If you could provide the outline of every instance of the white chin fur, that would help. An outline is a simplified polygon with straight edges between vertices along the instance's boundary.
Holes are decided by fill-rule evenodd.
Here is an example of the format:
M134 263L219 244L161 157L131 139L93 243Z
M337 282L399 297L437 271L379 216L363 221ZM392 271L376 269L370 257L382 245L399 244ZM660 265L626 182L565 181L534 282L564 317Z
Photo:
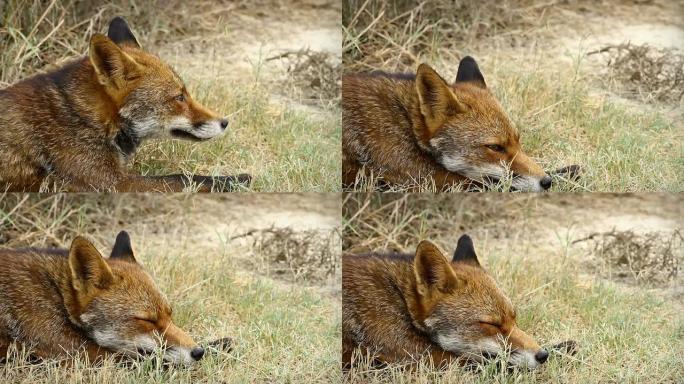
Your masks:
M540 180L536 178L528 176L519 176L514 178L511 185L517 190L524 192L540 192L543 190L540 183Z
M141 334L129 340L123 339L117 334L111 331L93 331L93 338L98 345L111 349L117 352L130 356L136 356L140 355L138 351L140 349L147 351L153 351L159 347L157 340L153 335L147 334ZM164 360L172 364L185 365L191 365L197 362L190 354L190 349L177 346L172 347L168 347L164 350L163 355Z
M486 176L497 178L502 178L505 176L506 170L501 164L487 164L477 165L469 164L463 157L457 156L442 156L442 164L448 171L458 173L472 180L481 181Z
M486 177L501 179L505 177L507 172L506 168L502 165L498 164L492 164L474 165L467 163L465 159L459 156L444 156L442 159L442 165L448 170L462 175L472 180L481 181ZM517 190L523 192L540 192L543 190L540 183L540 179L530 176L517 176L512 179L511 186Z
M509 363L514 366L517 367L531 369L536 369L540 365L535 358L535 354L529 351L523 350L519 350L521 351L516 351L511 354L509 358Z
M475 342L464 342L455 332L450 334L438 334L436 338L437 344L444 350L463 355L471 359L479 362L483 360L481 356L488 354L494 355L502 353L502 345L494 338L487 338L481 339Z
M192 130L191 133L196 137L203 139L208 139L222 135L225 130L221 129L220 122L215 120L213 120L203 124L199 127Z
M221 127L219 120L214 120L208 121L198 127L193 127L191 121L185 117L175 117L169 124L169 128L172 130L181 130L199 139L210 139L222 135L224 131Z
M480 362L484 361L483 356L487 354L494 355L501 354L504 350L500 341L493 337L481 339L475 342L464 342L455 332L451 334L441 334L437 335L436 340L437 344L444 350L463 355L475 361ZM516 367L531 369L535 369L540 365L536 360L535 353L525 350L518 350L511 353L508 359L508 363ZM430 320L429 317L425 322L426 326Z
M171 363L181 365L191 365L197 362L190 354L190 349L179 347L174 347L172 348L167 348L164 353L164 360Z
M154 350L158 345L154 337L147 334L140 334L131 339L123 339L118 334L113 331L101 331L95 330L92 336L96 344L128 355L134 356L139 354L137 349L142 349L148 351Z

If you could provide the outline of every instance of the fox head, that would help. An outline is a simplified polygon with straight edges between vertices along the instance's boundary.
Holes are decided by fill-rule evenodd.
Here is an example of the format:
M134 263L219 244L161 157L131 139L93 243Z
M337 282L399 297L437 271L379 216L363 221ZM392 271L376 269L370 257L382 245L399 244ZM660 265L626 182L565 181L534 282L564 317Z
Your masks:
M430 241L422 241L418 246L414 260L414 270L416 282L417 302L410 310L415 325L428 334L432 341L445 350L478 361L510 351L509 365L534 369L547 360L548 352L540 347L534 339L517 327L515 310L509 299L500 289L495 282L479 264L470 237L464 235L459 240L452 261L448 261L440 249Z
M205 140L221 135L228 126L228 121L193 100L189 94L183 81L175 71L157 57L143 50L124 19L116 17L110 23L107 37L97 33L90 38L89 59L94 68L97 79L113 103L118 115L119 126L136 140L147 138L168 136L197 141Z
M551 179L538 164L526 155L521 149L519 134L492 94L487 88L484 79L474 59L468 56L462 59L459 66L455 83L451 86L429 66L422 63L417 69L416 84L423 124L415 124L414 128L418 143L423 149L432 154L439 163L448 170L462 175L474 181L499 180L505 176L509 168L513 175L512 187L521 191L539 191L547 189L551 186Z
M172 364L190 365L200 360L204 354L204 349L194 342L192 338L173 323L171 307L152 279L135 259L128 234L122 231L117 237L110 257L106 260L89 241L82 237L76 237L72 242L69 252L69 263L73 293L72 302L67 305L70 319L98 345L112 351L135 357L150 354L157 348L164 350L164 360Z

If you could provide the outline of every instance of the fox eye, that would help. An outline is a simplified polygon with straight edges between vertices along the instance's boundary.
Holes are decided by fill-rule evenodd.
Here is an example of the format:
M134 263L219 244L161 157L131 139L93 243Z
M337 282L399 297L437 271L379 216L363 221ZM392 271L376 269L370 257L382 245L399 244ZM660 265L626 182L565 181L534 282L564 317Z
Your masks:
M176 95L174 99L179 102L185 102L186 100L184 95L182 94Z
M487 148L495 152L501 152L499 153L505 152L505 148L503 146L496 144L488 144L490 145L485 145Z

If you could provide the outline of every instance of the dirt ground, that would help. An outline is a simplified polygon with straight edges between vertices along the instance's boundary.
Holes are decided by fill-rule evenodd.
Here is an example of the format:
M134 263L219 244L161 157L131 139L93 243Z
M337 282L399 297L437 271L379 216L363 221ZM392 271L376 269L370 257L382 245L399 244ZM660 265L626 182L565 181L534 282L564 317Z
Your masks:
M214 11L224 15L225 28L215 35L198 35L167 42L158 48L160 56L167 58L190 79L201 80L211 79L226 83L235 82L245 84L259 83L267 86L274 101L299 104L320 117L320 109L310 108L323 91L322 98L333 99L340 97L333 87L339 87L339 67L341 63L341 34L339 30L340 2L324 0L308 0L292 3L273 2L267 7L242 6L229 4ZM309 62L312 66L326 67L329 71L324 79L314 78L310 68L298 68L297 64L307 59L307 53L319 59Z

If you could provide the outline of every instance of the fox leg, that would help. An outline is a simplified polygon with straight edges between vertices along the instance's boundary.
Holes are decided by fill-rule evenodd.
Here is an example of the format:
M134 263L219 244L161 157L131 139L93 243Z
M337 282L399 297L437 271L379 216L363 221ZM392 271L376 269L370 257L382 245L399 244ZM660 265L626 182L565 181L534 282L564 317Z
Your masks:
M5 361L7 357L7 353L10 345L10 341L4 337L0 337L0 362L4 362Z
M165 192L181 192L192 183L199 185L198 192L227 192L237 190L240 185L247 186L251 183L251 176L246 174L242 174L235 176L219 176L215 177L205 176L187 176L179 174L174 175L156 176L129 176L118 182L115 187L118 192L144 192L148 191Z
M466 186L466 187L471 184L470 180L463 176L443 169L438 169L433 172L433 178L437 191L443 191L450 187L455 186L460 184Z
M348 160L346 156L343 158L342 171L343 185L346 189L352 187L355 183L357 174L360 170L360 166L358 162L349 159Z
M431 177L437 191L444 191L450 187L459 185L469 186L472 182L465 177L456 173L450 172L440 167L434 166L427 169L420 173L415 174L402 170L388 171L381 175L382 180L389 184L398 186L405 185L409 182L414 181L420 185L408 185L408 192L421 192L421 179Z
M216 177L202 176L187 176L178 174L163 176L144 176L129 174L126 169L126 165L118 152L112 152L110 148L103 148L99 151L84 151L78 148L73 148L69 153L79 153L79 156L67 157L56 159L52 165L56 176L68 182L70 190L74 192L87 192L95 190L115 190L119 192L181 192L191 183L200 184L199 192L223 192L235 190L240 185L248 185L251 181L251 176L244 174L233 176L220 176Z

